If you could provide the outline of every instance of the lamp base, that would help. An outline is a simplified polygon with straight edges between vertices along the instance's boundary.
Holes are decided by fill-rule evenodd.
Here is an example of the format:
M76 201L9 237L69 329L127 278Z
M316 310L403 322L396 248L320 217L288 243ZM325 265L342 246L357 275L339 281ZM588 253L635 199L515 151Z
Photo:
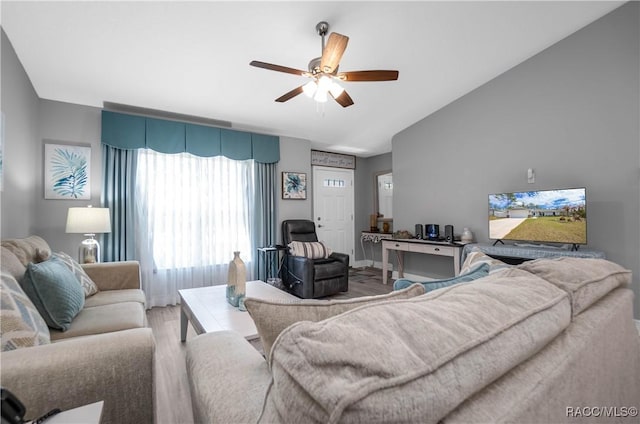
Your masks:
M93 238L94 234L85 234L90 237L82 241L79 247L78 262L81 263L100 263L100 246L97 240Z

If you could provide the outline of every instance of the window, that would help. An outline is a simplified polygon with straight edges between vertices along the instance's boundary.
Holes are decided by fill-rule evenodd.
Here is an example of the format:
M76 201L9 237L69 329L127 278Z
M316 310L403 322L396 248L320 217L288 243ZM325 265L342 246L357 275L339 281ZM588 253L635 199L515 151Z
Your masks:
M345 181L341 179L324 179L323 182L323 186L326 187L336 187L341 188L345 187Z
M253 254L251 247L251 203L253 199L254 166L252 160L236 161L220 156L209 158L198 157L187 153L175 154L164 154L149 150L139 150L136 179L137 221L144 241L142 249L147 251L140 256L152 258L154 268L167 270L227 265L233 256L233 251L241 251L244 262L251 262Z

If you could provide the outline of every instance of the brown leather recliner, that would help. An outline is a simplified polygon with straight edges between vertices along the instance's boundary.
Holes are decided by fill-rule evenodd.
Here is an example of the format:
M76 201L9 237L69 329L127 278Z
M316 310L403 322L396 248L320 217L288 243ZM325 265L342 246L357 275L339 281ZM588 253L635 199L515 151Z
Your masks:
M311 259L300 256L294 256L286 252L284 256L280 275L287 290L298 297L307 299L327 296L348 290L349 256L345 254L333 252L327 259ZM287 245L293 241L314 242L318 241L314 222L309 220L285 220L282 224L282 232L284 244Z

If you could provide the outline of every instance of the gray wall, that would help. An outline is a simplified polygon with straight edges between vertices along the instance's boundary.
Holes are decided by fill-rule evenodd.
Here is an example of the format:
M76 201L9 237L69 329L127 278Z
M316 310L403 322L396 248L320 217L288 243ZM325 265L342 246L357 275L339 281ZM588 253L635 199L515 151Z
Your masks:
M90 173L91 185L90 189L91 199L87 200L60 200L44 199L43 192L43 166L37 167L36 171L39 176L39 195L36 200L31 234L36 234L46 239L54 251L64 251L76 258L78 246L85 236L81 234L65 234L66 218L69 207L83 207L88 205L101 206L102 176L101 133L101 109L47 100L40 100L40 117L39 124L41 136L39 152L40 159L38 163L43 164L44 143L56 143L91 146L91 169Z
M374 174L378 172L392 169L392 153L385 153L385 154L374 156L367 158L356 158L356 165L354 186L358 189L355 192L355 202L354 221L355 235L354 233L355 260L360 261L364 259L360 238L361 231L368 231L370 225L369 221L369 217L374 211L373 195L375 188ZM373 260L379 262L381 261L381 246L378 244L372 246L368 243L365 243L366 257L367 262Z
M282 243L281 229L280 224L283 220L292 219L312 219L312 197L313 193L312 186L311 145L310 141L306 140L287 137L280 137L280 148L281 156L278 166L278 193L279 197L278 210L278 243ZM302 172L307 174L307 199L301 200L282 199L282 172Z
M640 83L640 15L638 3L632 1L398 134L393 139L394 205L396 228L412 229L415 223L453 224L458 234L464 225L470 227L479 242L488 242L487 197L488 193L585 186L587 191L588 227L588 248L603 250L608 258L632 270L634 274L633 288L636 294L635 316L640 318L640 132L639 125ZM420 255L408 255L405 265L408 272L437 277L450 273L447 263L431 261ZM526 172L528 168L535 168L537 182L527 185ZM437 158L426 166L426 158Z
M4 138L1 146L3 165L2 173L3 185L0 199L1 233L2 238L20 237L32 233L32 225L36 199L41 194L38 190L40 174L35 170L40 168L39 155L39 146L38 115L39 100L3 29L0 36L1 64L1 108L4 120L2 129Z

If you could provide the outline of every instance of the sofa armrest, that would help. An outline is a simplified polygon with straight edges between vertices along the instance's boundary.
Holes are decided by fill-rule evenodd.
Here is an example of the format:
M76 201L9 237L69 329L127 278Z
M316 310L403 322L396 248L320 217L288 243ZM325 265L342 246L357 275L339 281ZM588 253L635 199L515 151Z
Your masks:
M26 418L33 419L55 408L66 410L103 400L105 400L101 424L132 423L152 423L155 417L155 369L154 358L155 344L151 328L128 330L70 339L50 344L2 352L0 356L2 364L2 386L14 393L26 406Z
M186 365L191 394L194 419L195 423L240 423L257 422L262 410L263 403L271 378L266 361L258 351L238 333L230 331L222 331L200 335L187 341Z
M120 261L113 262L86 264L82 264L83 269L87 274L95 283L101 291L107 290L130 289L141 289L141 284L140 269L139 262L135 261Z

